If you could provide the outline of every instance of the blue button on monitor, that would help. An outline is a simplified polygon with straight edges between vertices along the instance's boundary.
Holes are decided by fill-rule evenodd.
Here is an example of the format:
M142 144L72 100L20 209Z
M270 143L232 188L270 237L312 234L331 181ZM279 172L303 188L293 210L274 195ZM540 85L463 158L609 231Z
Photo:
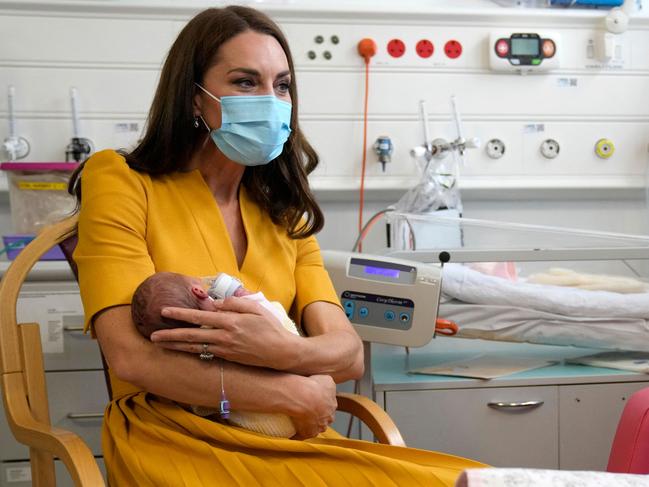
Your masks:
M395 318L395 314L393 311L389 310L384 313L384 316L387 321L393 321Z
M363 318L368 316L369 312L368 308L365 307L361 307L359 310L359 316Z
M343 304L347 318L351 320L353 318L354 312L354 308L355 304L353 301L347 300L343 302Z

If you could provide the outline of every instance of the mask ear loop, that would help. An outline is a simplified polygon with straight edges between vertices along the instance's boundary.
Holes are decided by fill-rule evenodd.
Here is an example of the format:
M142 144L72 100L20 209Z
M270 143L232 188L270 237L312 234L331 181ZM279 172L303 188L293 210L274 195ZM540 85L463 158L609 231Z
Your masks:
M199 88L206 94L213 99L218 102L221 103L221 100L217 97L211 93L198 83L195 82L194 84Z
M202 116L203 115L198 115L199 119L201 120L208 132L208 133L211 132L212 129L210 128Z
M221 104L221 100L217 97L211 93L198 83L194 81L194 84L206 94L220 104ZM202 114L198 115L198 116L203 123L206 128L209 134L212 130L206 122L202 116Z

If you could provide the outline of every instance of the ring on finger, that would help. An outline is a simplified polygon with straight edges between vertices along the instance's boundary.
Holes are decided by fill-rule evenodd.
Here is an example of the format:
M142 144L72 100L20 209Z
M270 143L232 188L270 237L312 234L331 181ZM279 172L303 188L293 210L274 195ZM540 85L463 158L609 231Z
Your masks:
M213 353L208 351L208 346L210 346L206 343L202 343L202 351L199 355L200 360L205 361L210 361L214 358L214 354Z

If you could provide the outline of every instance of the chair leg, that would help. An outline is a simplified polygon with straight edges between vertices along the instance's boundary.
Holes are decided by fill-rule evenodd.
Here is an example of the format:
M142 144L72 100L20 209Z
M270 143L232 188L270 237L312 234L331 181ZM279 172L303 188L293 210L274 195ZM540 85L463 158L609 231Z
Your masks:
M56 486L55 470L54 466L53 455L47 452L30 448L30 460L32 480L32 487L49 487Z
M39 325L35 323L19 324L23 364L25 373L29 405L35 420L49 425L50 421L46 386L45 381ZM56 485L54 462L53 455L47 452L30 448L30 456L33 487L50 487Z

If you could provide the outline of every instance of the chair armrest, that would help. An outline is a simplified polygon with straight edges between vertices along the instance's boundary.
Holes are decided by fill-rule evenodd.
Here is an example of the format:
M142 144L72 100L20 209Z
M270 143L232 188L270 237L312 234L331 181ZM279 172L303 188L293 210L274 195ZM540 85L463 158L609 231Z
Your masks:
M33 448L46 451L60 458L66 466L77 487L105 487L104 480L92 453L86 444L74 433L36 421L29 412L29 408L24 394L17 393L11 394L4 395L5 408L8 413L9 425L17 441ZM24 390L22 374L18 373L2 374L3 389L17 392Z
M359 418L362 422L366 424L380 443L396 446L406 446L404 441L397 427L388 414L373 401L364 396L349 393L337 392L338 411L347 412Z

